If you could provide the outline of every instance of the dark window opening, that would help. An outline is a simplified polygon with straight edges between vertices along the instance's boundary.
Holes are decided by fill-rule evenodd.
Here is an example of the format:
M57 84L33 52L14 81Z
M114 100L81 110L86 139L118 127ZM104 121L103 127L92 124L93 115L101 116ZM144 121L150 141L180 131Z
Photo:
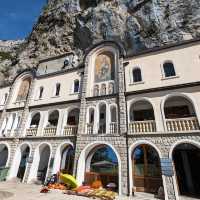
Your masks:
M138 68L136 69L134 69L133 72L133 82L141 82L142 80L141 70Z
M60 94L60 84L56 84L56 92L55 96L59 96Z
M187 106L178 106L174 107L167 107L164 109L165 113L167 119L185 118L186 117L193 117L194 115L190 113L189 107Z
M39 98L40 100L43 96L44 87L43 89L43 87L40 87Z
M77 81L74 81L74 93L80 92L79 91L79 80L75 80Z
M134 120L135 121L143 121L150 120L154 120L154 113L152 109L148 109L150 110L143 110L135 111L133 112Z
M167 77L176 76L175 69L173 63L168 63L170 62L166 63L163 65L165 77Z

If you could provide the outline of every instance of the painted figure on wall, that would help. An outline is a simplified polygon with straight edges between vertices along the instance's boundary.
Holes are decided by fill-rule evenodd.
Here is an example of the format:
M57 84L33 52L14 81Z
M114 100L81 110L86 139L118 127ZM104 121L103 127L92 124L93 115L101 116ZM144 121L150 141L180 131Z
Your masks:
M97 56L95 63L95 82L99 82L106 81L114 79L114 71L113 60L113 56L109 53L103 53L105 54L101 54Z

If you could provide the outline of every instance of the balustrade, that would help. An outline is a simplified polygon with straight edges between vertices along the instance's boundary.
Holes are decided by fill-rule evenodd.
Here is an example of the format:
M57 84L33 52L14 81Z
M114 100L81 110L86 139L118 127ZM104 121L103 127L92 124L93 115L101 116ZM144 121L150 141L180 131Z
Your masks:
M9 129L6 131L6 137L10 137L11 135L11 131L13 130Z
M110 134L113 134L118 132L118 129L117 122L111 122L110 125Z
M200 129L198 121L196 117L191 117L189 118L170 119L166 119L166 123L167 129L169 132L186 131L198 130Z
M47 127L45 128L44 129L44 136L49 137L55 136L56 134L57 127Z
M87 133L88 135L93 134L93 127L94 125L90 123L88 123L87 126Z
M30 128L26 130L26 136L30 137L38 135L37 134L37 130L39 129L35 128Z
M156 132L156 122L153 120L150 120L146 121L134 121L129 123L129 131L130 135L132 133L141 133Z
M77 134L78 129L78 125L68 125L64 127L64 130L63 135L66 136L73 136Z

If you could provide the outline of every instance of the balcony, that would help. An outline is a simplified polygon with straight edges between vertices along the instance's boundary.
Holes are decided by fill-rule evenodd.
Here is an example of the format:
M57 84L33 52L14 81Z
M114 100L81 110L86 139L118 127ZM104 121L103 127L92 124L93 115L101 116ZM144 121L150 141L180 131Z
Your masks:
M117 122L111 122L110 125L110 134L114 134L118 132L118 126Z
M190 131L198 130L200 129L198 121L196 117L188 117L190 118L186 118L170 119L166 119L166 121L167 131L171 132L175 132Z
M93 134L93 127L94 127L93 123L88 123L87 126L87 134L89 135Z
M155 120L148 120L146 121L134 121L129 123L129 134L138 133L149 133L156 132L156 124Z
M26 136L29 137L37 136L37 132L38 128L30 128L26 130Z
M11 128L10 130L9 128L6 132L7 137L10 137L12 132Z
M48 127L44 128L44 134L42 134L46 137L49 137L56 136L57 127L55 126L51 126L53 127Z
M66 136L73 136L77 134L78 129L78 125L68 125L64 127L64 130L63 135Z

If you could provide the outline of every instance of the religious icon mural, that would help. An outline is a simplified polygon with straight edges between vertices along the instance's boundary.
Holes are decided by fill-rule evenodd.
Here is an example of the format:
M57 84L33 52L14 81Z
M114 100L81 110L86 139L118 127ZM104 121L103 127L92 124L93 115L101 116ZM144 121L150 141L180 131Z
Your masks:
M114 78L114 70L113 61L114 59L112 54L108 53L104 53L99 55L98 55L95 62L95 82L100 82L104 81L113 80Z

